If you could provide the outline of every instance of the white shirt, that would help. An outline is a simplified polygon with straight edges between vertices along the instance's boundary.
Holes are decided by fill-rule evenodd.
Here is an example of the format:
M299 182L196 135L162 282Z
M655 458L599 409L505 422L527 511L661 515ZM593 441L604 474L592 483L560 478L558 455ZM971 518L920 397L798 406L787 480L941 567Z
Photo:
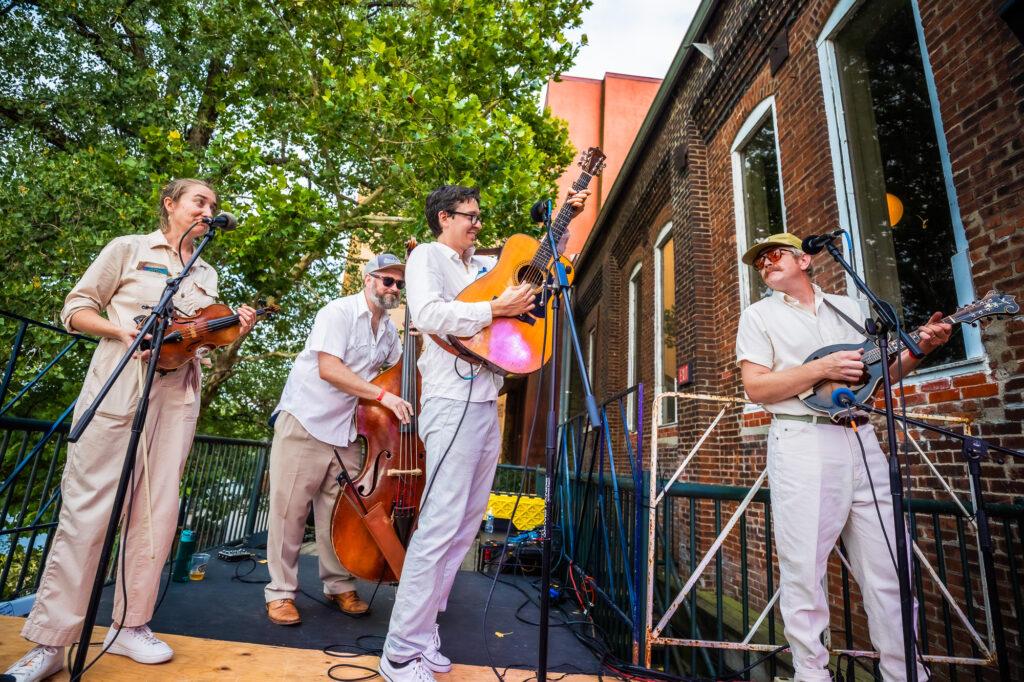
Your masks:
M437 241L417 246L411 253L406 266L407 300L413 323L424 336L423 350L417 363L422 378L421 401L433 396L465 401L468 395L471 402L482 402L496 400L503 378L484 368L475 369L467 362L446 351L430 338L429 334L469 337L488 326L492 320L490 302L462 302L453 300L461 291L478 277L493 268L498 259L475 255L471 247L462 259L455 250ZM470 391L470 381L462 377L469 377L477 372Z
M291 370L280 400L274 412L287 411L297 419L309 434L321 441L341 447L348 445L356 437L354 414L359 398L340 390L321 378L319 374L319 353L324 352L339 358L350 370L366 380L372 379L383 365L395 364L401 356L402 347L395 327L386 313L380 317L376 336L371 329L371 315L364 291L334 300L318 311L311 331Z
M746 308L740 318L736 343L737 362L748 361L778 371L802 365L808 356L821 347L843 343L860 343L866 338L823 302L826 299L863 327L864 317L858 303L850 297L824 293L814 284L814 312L804 309L795 298L778 291ZM773 414L806 415L819 414L794 397L762 406Z

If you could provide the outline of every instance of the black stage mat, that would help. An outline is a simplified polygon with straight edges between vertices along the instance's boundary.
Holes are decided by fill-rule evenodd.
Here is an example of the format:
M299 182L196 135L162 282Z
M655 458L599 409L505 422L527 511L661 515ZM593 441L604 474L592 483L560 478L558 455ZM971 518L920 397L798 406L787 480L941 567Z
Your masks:
M204 580L185 583L172 582L165 599L150 624L154 631L206 638L301 648L320 649L332 644L355 645L360 635L375 635L358 640L362 647L381 648L394 601L395 587L381 585L366 617L350 618L336 608L317 601L323 593L315 556L300 555L299 571L301 592L295 600L304 621L298 626L274 626L265 615L263 585L234 581L237 567L242 574L252 568L252 562L228 563L216 559L216 550L211 550L212 558ZM494 665L536 668L538 627L516 620L515 613L527 598L515 588L499 583L495 589L484 628L482 614L493 579L475 572L459 571L445 613L438 614L443 650L455 663L482 666L490 664L485 648L485 638ZM597 659L565 628L554 625L567 615L553 608L549 640L549 667L550 671L597 673ZM98 616L98 623L109 626L114 586L106 587ZM538 595L528 579L502 575L502 580L514 581L536 599ZM266 564L259 564L245 580L268 580ZM538 607L531 605L523 608L519 615L535 624L538 620ZM376 584L359 581L358 592L368 601ZM571 618L578 621L582 615L570 609Z

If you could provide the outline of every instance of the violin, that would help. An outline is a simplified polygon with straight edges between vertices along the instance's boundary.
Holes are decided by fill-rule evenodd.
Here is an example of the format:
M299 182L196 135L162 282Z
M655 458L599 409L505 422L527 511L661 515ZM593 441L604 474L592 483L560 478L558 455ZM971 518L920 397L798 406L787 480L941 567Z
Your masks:
M374 400L360 399L355 412L357 439L366 455L362 471L343 485L332 510L331 535L336 555L348 571L364 580L394 582L399 581L406 548L416 524L425 478L425 449L417 434L420 379L416 366L418 334L413 331L410 314L406 306L402 357L400 362L377 376L370 383L399 396L413 406L412 419L403 425L391 410ZM415 240L409 240L407 254L415 247Z
M197 310L192 316L174 316L166 331L157 364L158 369L168 371L176 369L186 364L194 358L211 350L225 346L236 340L239 335L239 316L224 304L214 304ZM281 309L276 305L270 305L256 310L257 319L277 313ZM149 341L144 341L140 346L141 351L149 348ZM135 320L140 323L146 318L140 317Z

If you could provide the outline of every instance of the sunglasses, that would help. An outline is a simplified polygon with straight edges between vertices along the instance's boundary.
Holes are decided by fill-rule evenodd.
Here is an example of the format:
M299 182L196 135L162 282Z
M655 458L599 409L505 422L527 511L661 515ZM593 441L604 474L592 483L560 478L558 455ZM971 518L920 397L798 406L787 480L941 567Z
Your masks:
M395 287L399 290L403 289L406 281L388 276L381 276L374 273L369 273L371 277L378 279L383 283L385 287Z
M754 267L759 270L764 267L766 261L774 264L778 262L785 253L792 253L792 250L784 247L776 247L765 251L758 255L753 262Z

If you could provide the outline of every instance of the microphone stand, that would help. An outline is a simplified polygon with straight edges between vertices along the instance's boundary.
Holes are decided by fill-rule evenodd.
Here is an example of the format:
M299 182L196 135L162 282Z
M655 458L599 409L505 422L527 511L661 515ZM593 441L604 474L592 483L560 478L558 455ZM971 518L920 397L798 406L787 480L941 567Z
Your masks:
M898 330L899 339L915 358L920 358L924 355L919 346L902 327L891 305L877 296L844 258L833 242L829 241L825 246L831 256L849 275L857 288L869 301L878 321L866 320L865 330L873 336L881 354L887 436L889 449L889 477L894 516L894 529L897 564L897 574L901 603L901 615L906 673L906 679L912 682L918 681L916 660L911 585L911 571L907 541L903 482L900 467L894 408L891 389L889 331L893 329ZM896 353L900 352L898 343Z
M547 682L549 616L551 573L552 505L552 483L554 479L558 433L558 419L557 392L560 349L559 336L559 319L560 301L565 303L564 309L576 359L583 384L586 406L591 423L596 428L600 427L602 421L591 387L571 306L570 287L565 266L560 260L556 243L551 230L552 203L548 200L544 220L547 231L547 236L553 259L553 276L548 288L552 306L552 353L548 381L549 402L545 436L544 526L540 540L542 544L542 557L537 682Z
M996 588L996 578L993 555L994 551L990 530L990 525L983 497L983 489L981 483L981 461L989 456L989 451L996 451L1024 461L1024 453L997 445L977 437L960 433L919 420L900 415L895 418L918 428L961 441L961 455L967 466L970 479L972 503L978 532L985 591L987 595L990 609L989 618L995 645L998 669L1001 675L1009 676L1010 672L999 594ZM872 406L847 400L841 406L852 406L876 414L885 414L885 411Z
M151 351L143 385L134 415L129 442L102 546L74 661L70 673L71 681L78 680L83 674L104 581L104 576L111 552L129 483L133 478L137 450L148 411L149 399L160 353L166 332L174 314L173 297L203 250L216 235L216 224L210 222L208 230L194 250L191 258L176 278L168 278L159 302L152 308L135 338L91 404L73 426L67 440L76 443L94 417L98 408L148 334L152 334ZM121 550L123 556L125 549L123 538Z

